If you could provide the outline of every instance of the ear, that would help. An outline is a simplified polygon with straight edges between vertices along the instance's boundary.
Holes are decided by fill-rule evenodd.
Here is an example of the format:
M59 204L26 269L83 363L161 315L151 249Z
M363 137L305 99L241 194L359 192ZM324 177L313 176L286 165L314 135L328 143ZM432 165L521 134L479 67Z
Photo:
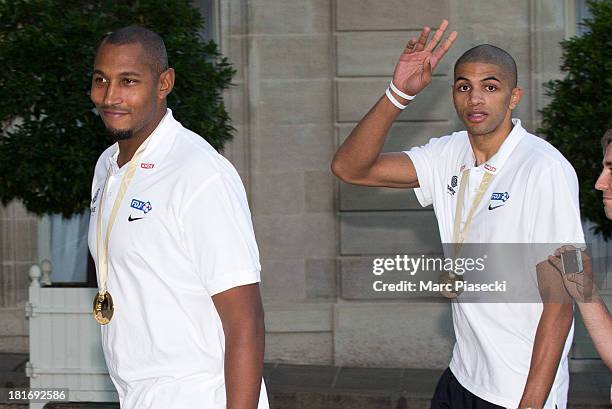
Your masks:
M509 108L513 110L517 107L523 94L523 89L518 87L516 87L512 90Z
M161 99L165 99L172 90L174 85L175 77L175 72L173 68L169 68L160 74L159 80L158 97Z

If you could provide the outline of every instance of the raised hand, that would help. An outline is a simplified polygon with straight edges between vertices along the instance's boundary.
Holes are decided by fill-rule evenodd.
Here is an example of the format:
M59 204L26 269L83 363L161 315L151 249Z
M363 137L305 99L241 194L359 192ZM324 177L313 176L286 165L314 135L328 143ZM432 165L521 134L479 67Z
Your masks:
M428 39L431 31L429 27L424 27L418 39L411 38L400 57L395 69L393 77L393 83L402 91L410 95L416 95L428 85L431 81L433 71L454 42L457 37L457 31L451 32L447 39L440 44L449 23L445 18L429 42Z

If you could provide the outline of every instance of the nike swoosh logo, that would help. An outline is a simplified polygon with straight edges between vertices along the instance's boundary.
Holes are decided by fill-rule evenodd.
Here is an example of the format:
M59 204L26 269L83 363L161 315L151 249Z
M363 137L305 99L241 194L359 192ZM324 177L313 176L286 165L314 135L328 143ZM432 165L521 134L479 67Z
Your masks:
M129 214L128 221L130 222L138 220L143 219L143 217L136 218L132 218L131 214L130 216Z
M503 206L505 204L502 204L498 205L494 207L493 208L490 204L488 208L489 210L493 210L495 209Z

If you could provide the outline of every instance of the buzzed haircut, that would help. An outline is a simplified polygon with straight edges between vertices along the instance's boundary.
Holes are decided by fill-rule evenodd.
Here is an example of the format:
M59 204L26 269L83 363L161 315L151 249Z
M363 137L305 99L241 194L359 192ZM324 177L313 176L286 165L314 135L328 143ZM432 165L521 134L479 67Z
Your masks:
M166 48L163 39L156 33L146 28L136 25L131 25L115 31L103 39L99 47L105 44L121 45L138 43L141 44L145 52L149 58L152 65L153 72L158 75L169 68Z
M518 79L517 66L513 57L506 51L496 46L489 44L481 44L470 49L463 54L456 62L454 67L455 75L459 65L466 63L484 63L496 65L501 68L510 80L513 89L517 86Z
M605 152L612 141L612 128L606 131L601 140L601 144L605 155Z

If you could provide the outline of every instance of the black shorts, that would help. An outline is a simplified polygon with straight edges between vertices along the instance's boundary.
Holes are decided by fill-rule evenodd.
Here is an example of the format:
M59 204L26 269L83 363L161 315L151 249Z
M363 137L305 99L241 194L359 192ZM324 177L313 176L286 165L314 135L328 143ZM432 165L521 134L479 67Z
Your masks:
M431 403L431 409L489 409L500 408L504 408L484 400L475 395L466 389L459 383L448 367L440 378L436 387Z

